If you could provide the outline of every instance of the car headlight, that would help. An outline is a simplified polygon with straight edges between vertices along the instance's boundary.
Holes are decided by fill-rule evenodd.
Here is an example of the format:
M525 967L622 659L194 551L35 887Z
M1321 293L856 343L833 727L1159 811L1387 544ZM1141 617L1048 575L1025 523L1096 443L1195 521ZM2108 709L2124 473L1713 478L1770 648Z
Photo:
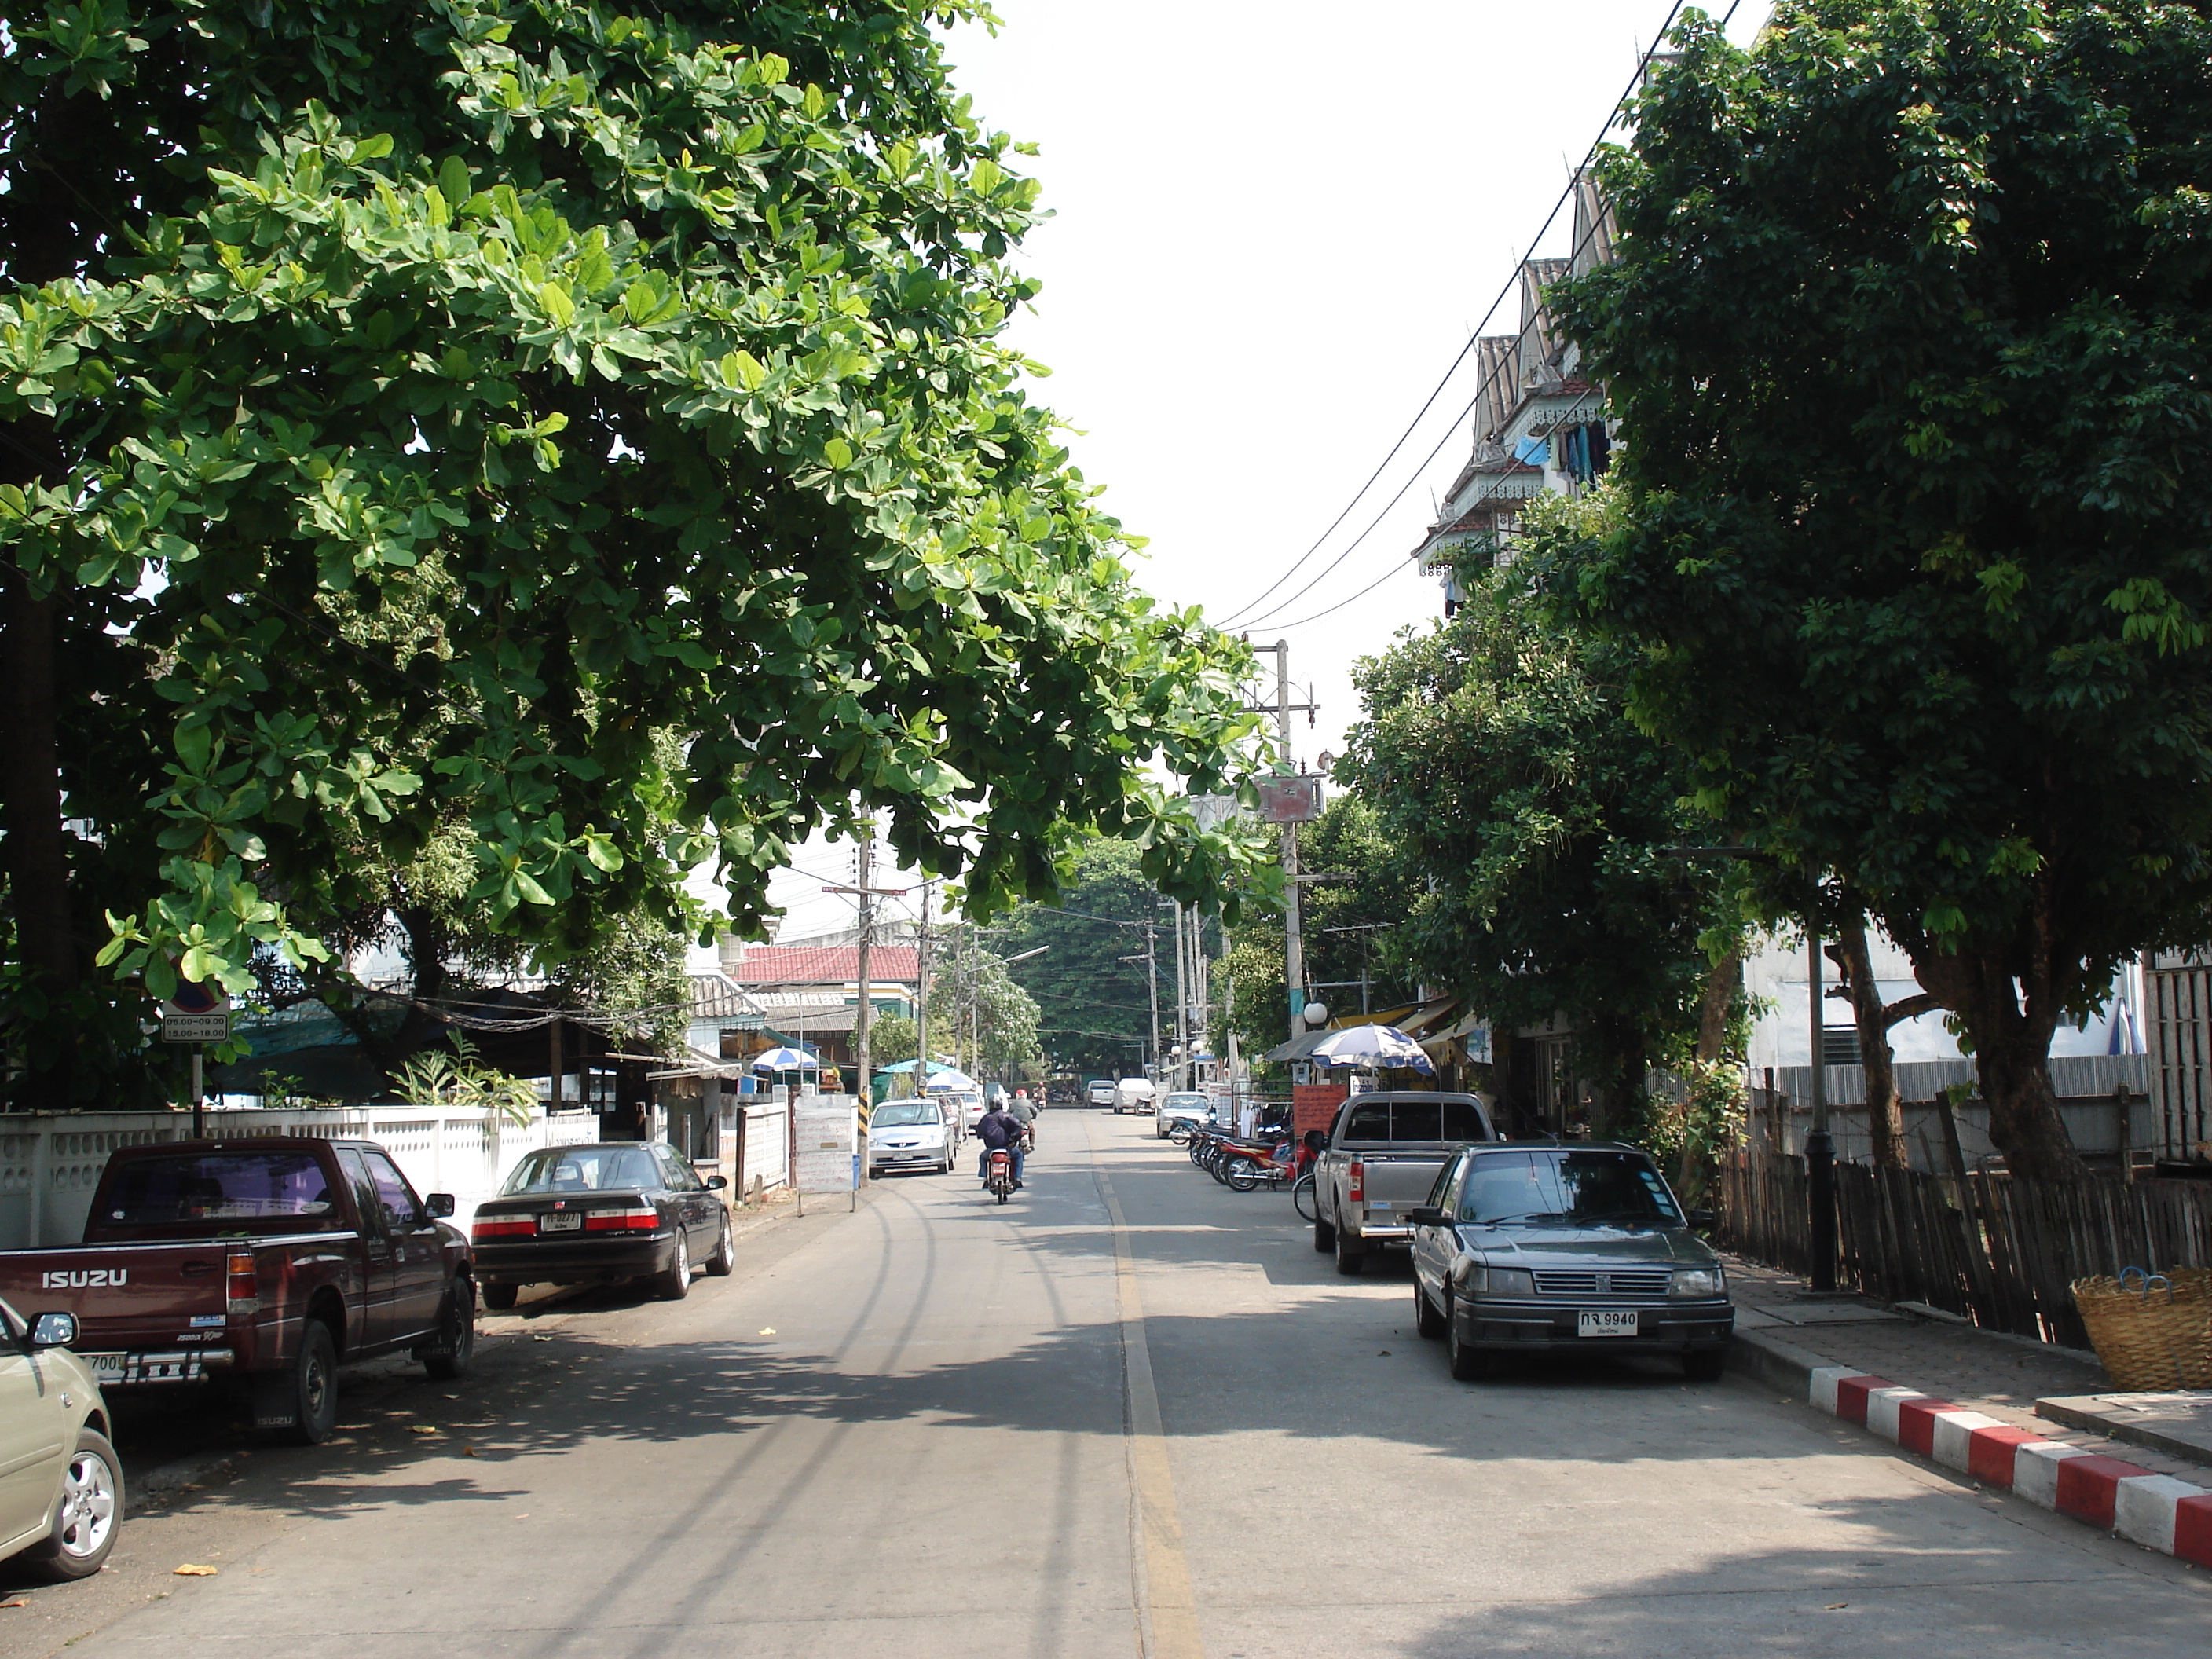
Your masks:
M1705 1298L1717 1297L1725 1293L1724 1269L1716 1265L1705 1267L1678 1269L1673 1273L1668 1296L1676 1298Z
M1470 1274L1469 1289L1477 1293L1504 1297L1534 1297L1534 1291L1532 1273L1528 1270L1492 1267L1475 1267Z

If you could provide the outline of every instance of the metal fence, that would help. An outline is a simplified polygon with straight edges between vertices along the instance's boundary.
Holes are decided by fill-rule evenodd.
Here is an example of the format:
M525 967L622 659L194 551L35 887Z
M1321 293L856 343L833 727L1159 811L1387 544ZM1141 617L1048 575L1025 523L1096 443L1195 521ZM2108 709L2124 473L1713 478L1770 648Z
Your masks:
M1838 1222L1837 1284L1887 1302L1916 1302L1960 1316L1980 1326L2077 1347L2088 1344L2069 1289L2073 1279L2137 1266L2153 1269L2212 1265L2212 1182L2187 1180L2034 1182L1984 1173L1964 1180L1915 1171L1888 1171L1859 1164L1836 1168ZM1723 1161L1717 1188L1721 1243L1747 1258L1809 1275L1807 1175L1800 1158L1740 1156Z

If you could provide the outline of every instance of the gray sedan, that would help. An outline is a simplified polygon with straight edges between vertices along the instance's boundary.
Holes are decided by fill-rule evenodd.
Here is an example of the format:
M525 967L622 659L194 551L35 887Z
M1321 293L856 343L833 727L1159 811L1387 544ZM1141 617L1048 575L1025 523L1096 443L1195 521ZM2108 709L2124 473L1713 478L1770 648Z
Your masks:
M1468 1148L1445 1164L1426 1203L1409 1212L1417 1328L1423 1336L1445 1339L1451 1375L1462 1380L1482 1379L1504 1355L1533 1353L1663 1356L1678 1358L1692 1379L1718 1379L1734 1323L1723 1266L1698 1237L1661 1174L1644 1152L1626 1146L1498 1143Z

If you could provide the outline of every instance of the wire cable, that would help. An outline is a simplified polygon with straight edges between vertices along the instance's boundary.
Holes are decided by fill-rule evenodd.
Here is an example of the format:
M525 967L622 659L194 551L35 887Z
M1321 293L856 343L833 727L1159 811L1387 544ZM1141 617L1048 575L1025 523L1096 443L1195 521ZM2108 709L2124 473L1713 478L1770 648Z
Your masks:
M1259 596L1214 625L1219 628L1249 629L1302 624L1277 624L1267 620L1311 592L1366 539L1419 479L1480 400L1481 396L1496 378L1495 370L1478 387L1475 393L1407 482L1396 491L1368 527L1315 578L1297 592L1256 617L1251 615L1273 592L1297 571L1342 521L1372 486L1375 477L1370 477L1321 538ZM1638 67L1611 109L1587 153L1583 163L1575 170L1528 246L1536 247L1572 198L1577 183L1586 173L1607 134L1612 131L1623 109L1647 73L1651 58L1658 50L1682 9L1684 0L1674 0L1651 48L1639 55ZM1482 337L1481 331L1519 283L1522 273L1517 266L1486 310L1469 339L1412 422L1376 471L1377 476L1402 447L1406 441ZM1380 580L1362 592L1370 592L1381 584ZM1732 17L1736 6L1731 5L1728 16ZM1580 252L1579 245L1570 258Z

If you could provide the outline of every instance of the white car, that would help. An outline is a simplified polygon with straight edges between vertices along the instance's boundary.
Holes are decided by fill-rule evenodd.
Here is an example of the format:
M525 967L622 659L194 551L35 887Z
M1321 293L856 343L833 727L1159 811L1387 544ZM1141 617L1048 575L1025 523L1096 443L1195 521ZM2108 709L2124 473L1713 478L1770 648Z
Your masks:
M1121 1079L1116 1085L1113 1105L1117 1115L1127 1110L1146 1110L1151 1109L1158 1093L1157 1086L1147 1078L1133 1077Z
M981 1091L945 1091L937 1097L957 1112L957 1120L964 1131L972 1131L988 1109Z
M936 1173L948 1173L953 1166L959 1133L950 1103L933 1098L911 1097L884 1101L871 1111L868 1130L868 1170L873 1179L896 1170L922 1170Z
M1090 1104L1094 1107L1113 1106L1115 1103L1116 1086L1112 1079L1093 1079L1087 1086L1087 1097Z
M1210 1124L1215 1121L1216 1115L1211 1097L1202 1091L1173 1091L1161 1097L1155 1104L1156 1138L1168 1138L1178 1122L1187 1125Z

